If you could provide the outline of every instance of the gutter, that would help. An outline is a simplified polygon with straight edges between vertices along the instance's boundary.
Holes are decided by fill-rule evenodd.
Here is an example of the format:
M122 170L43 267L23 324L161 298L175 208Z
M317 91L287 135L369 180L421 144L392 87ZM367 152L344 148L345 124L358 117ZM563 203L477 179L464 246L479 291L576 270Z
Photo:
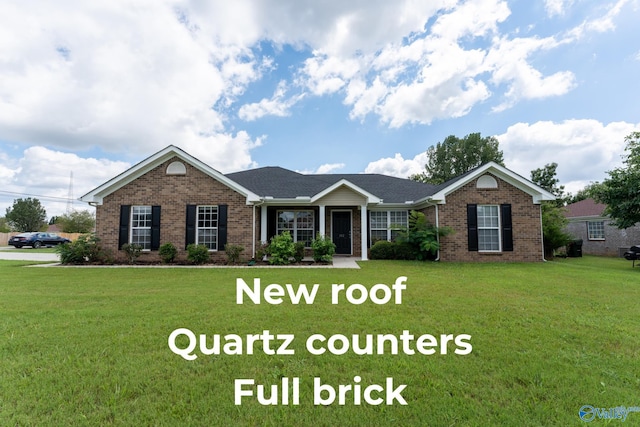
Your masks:
M438 203L434 204L435 210L436 224L436 228L438 231L439 227L439 218ZM433 261L440 261L440 249L439 232L436 233L436 238L438 245L437 256L435 260Z

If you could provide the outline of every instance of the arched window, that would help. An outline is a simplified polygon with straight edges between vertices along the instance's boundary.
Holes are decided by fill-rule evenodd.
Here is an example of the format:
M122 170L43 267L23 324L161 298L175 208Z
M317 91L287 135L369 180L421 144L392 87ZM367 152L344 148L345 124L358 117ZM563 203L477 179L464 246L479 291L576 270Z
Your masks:
M489 175L484 175L477 179L476 187L482 189L493 189L498 188L498 185L496 180L493 176Z

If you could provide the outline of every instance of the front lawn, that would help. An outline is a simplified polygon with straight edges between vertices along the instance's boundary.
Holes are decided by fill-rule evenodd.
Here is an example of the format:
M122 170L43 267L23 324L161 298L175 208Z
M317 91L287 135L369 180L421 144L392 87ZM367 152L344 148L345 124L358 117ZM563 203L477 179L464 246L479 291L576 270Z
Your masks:
M640 270L626 260L588 257L532 264L465 264L369 261L361 264L362 270L253 268L123 268L25 267L26 262L0 261L0 425L40 426L81 425L333 426L502 425L525 426L580 425L579 408L640 407ZM311 354L304 345L312 334L358 336L385 334L400 336L405 332L416 337L430 333L441 343L441 335L470 335L471 354L457 355L454 341L430 355L406 353L401 341L397 355L386 344L381 355ZM262 341L255 342L253 355L205 354L198 347L190 353L198 357L191 362L172 352L167 341L172 332L181 327L208 336L206 346L212 347L213 335L284 334L294 335L293 354L265 354ZM382 384L392 377L395 386L407 385L401 393L407 404L355 404L352 391L344 404L314 405L314 378L328 385L355 384L363 391L369 384ZM236 278L252 285L257 277L265 288L268 284L320 284L313 304L291 304L285 295L283 304L253 303L236 304ZM401 304L349 304L342 293L339 304L331 304L331 284L393 285L399 276L408 277ZM255 379L255 384L280 385L283 378L289 378L289 405L262 406L254 397L244 397L241 405L234 405L234 379ZM293 378L300 378L300 405L292 405ZM629 426L640 422L640 412L627 415ZM184 334L175 342L180 349L188 346ZM244 386L256 396L257 387ZM372 397L386 396L374 390ZM227 353L239 348L228 345Z

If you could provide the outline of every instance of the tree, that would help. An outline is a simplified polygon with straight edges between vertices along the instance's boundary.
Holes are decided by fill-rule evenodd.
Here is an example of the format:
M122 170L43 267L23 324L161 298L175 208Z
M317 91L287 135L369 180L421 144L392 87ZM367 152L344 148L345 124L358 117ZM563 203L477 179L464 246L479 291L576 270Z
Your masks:
M428 148L426 152L427 160L424 172L410 176L412 180L433 184L441 184L487 162L492 161L504 166L503 153L499 148L499 141L494 137L481 137L481 133L473 133L461 138L452 135L448 136L444 141Z
M626 145L625 149L624 166L608 172L609 178L605 179L602 184L593 191L595 200L606 205L605 214L610 216L614 225L622 229L628 228L640 222L640 132L636 131L625 137Z
M38 231L44 226L46 225L46 211L38 199L34 198L15 199L12 207L6 209L6 218L10 226L16 230L21 232Z
M559 181L556 177L556 173L557 163L548 164L543 168L539 168L531 171L531 180L538 185L556 196L559 200L542 202L541 209L544 253L546 258L552 258L555 250L566 245L572 240L572 236L568 234L565 230L568 221L564 214L564 202L561 197L564 197L564 186L557 186Z
M8 227L7 219L4 217L0 217L0 232L4 233L9 232L11 231L9 225Z
M538 185L556 196L556 205L563 206L569 201L571 197L569 194L565 194L563 185L558 186L559 181L556 177L556 172L558 164L554 162L555 163L546 164L543 168L539 168L531 171L531 180Z
M93 231L95 226L95 217L94 213L87 210L83 210L81 211L76 211L57 217L56 223L60 224L62 232L71 233L88 233Z
M573 195L571 197L568 203L574 203L591 198L595 199L597 192L603 189L603 183L598 182L592 182L577 192Z

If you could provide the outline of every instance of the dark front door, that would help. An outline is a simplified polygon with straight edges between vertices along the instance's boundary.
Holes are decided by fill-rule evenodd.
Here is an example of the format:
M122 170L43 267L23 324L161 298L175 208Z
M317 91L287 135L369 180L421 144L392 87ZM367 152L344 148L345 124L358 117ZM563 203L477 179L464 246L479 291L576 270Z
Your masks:
M345 211L334 211L332 214L332 240L336 247L336 254L351 254L351 248L352 244L351 239L351 212Z

